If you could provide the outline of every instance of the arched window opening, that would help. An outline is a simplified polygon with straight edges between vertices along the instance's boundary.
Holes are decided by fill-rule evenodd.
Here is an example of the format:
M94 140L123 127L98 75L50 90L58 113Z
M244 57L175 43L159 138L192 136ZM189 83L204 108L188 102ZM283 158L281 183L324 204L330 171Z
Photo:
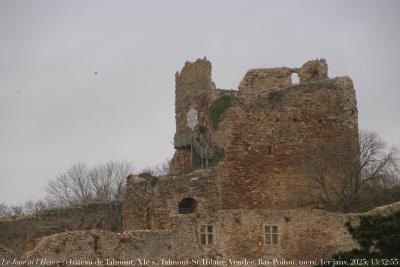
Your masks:
M185 198L181 200L178 205L178 212L181 214L189 214L195 212L197 205L197 201L192 198Z

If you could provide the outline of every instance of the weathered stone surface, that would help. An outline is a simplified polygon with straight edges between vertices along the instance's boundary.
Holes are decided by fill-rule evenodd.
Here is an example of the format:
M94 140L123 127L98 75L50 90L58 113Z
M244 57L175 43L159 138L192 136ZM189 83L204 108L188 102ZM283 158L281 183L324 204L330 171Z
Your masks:
M207 212L213 212L221 208L220 203L220 193L219 182L216 174L213 169L205 169L203 170L198 170L188 174L177 176L167 177L163 177L158 180L146 179L136 177L129 180L128 183L127 192L123 207L124 220L123 224L125 230L154 229L162 230L171 229L172 217L178 214L178 203L185 198L191 198L195 199L197 203L196 212L204 213Z
M299 73L300 83L308 82L311 81L316 81L327 80L328 78L328 67L325 59L320 59L318 60L312 60L305 63L300 69Z
M284 67L279 68L263 69L253 69L248 71L243 79L240 83L239 88L239 92L243 94L249 94L257 92L267 92L271 90L271 89L284 88L292 85L291 79L292 69Z
M17 256L13 251L12 251L2 246L0 246L0 263L2 259L8 260L12 260L18 257Z
M190 168L191 160L191 153L189 149L177 149L174 154L172 160L171 158L170 167L170 172L173 174L178 175L187 170Z
M208 128L208 107L215 86L211 78L211 63L205 58L203 59L199 59L193 63L189 62L186 62L180 73L178 71L175 76L176 84L176 102L175 106L176 116L176 134L191 132L187 125L187 113L191 107L195 108L198 112L198 119L199 123L195 130L195 132L203 127Z
M30 250L36 245L38 238L60 232L76 230L99 229L114 231L121 231L122 227L122 214L120 202L111 202L107 203L95 203L87 205L67 208L47 210L33 216L25 216L15 219L0 219L0 245L15 252L19 255L25 251Z
M167 257L172 254L170 253L171 243L171 231L140 231L121 233L115 233L107 231L93 230L87 231L75 231L52 235L47 237L43 238L33 250L25 254L23 258L30 259L41 259L65 261L72 259L86 260L107 259L123 260L149 258L154 257L156 252L162 257ZM112 266L110 263L108 266Z
M247 210L221 210L211 213L201 213L186 215L177 215L172 217L173 227L169 230L164 231L154 230L146 230L118 233L94 230L88 231L79 231L57 234L42 238L35 249L25 254L25 258L30 259L45 258L49 260L59 260L78 259L93 260L97 259L134 260L146 258L159 263L163 259L183 260L209 258L224 260L240 260L245 258L256 262L259 259L269 260L278 259L292 260L296 262L300 260L318 260L328 257L339 250L349 250L358 246L352 238L344 225L347 220L356 224L360 215L365 215L370 213L352 214L333 213L319 210L307 209L283 210L257 209ZM201 225L212 225L214 229L214 245L202 245L199 240L200 236L199 230ZM263 225L278 225L278 244L274 245L265 244ZM303 264L294 264L290 266L300 266ZM398 203L391 208L398 208ZM248 266L258 266L255 263Z
M281 209L301 207L310 204L319 194L318 188L313 187L312 180L307 177L302 164L306 158L304 152L306 145L318 141L329 143L338 148L338 154L353 153L349 147L334 143L339 139L349 139L354 143L358 143L357 111L355 95L351 80L346 77L336 79L300 84L268 93L264 95L237 95L238 104L228 109L223 115L223 127L219 130L225 137L224 148L226 157L218 167L221 178L222 209L253 208L264 208ZM272 154L267 153L267 146L271 146ZM354 153L353 158L358 156Z

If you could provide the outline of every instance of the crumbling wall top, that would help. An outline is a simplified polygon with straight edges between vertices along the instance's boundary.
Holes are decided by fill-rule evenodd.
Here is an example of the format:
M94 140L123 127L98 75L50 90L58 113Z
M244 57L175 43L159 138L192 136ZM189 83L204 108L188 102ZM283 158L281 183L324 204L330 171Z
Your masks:
M215 89L215 85L212 80L211 75L211 69L212 71L211 63L205 57L202 59L198 59L194 62L186 62L181 71L176 73L175 77L176 83L176 91L175 89L176 96L175 100L176 122L176 133L180 134L191 131L187 125L187 113L192 107L198 111L198 122L197 126L194 130L195 132L202 128L207 128L207 121L208 115L207 113L210 100Z
M305 63L300 69L298 75L299 73L300 83L302 83L312 81L319 81L328 79L328 66L325 59L318 59L316 60L312 60Z
M295 68L281 67L275 68L253 69L249 70L245 75L239 86L239 91L244 94L258 92L268 92L272 89L276 89L285 88L294 85L296 82L292 80L292 75L298 75L300 83L303 83L313 81L319 81L328 79L327 73L328 71L328 67L325 59L319 59L306 62L301 68Z
M211 63L205 56L203 59L198 59L194 62L192 62L186 61L184 66L180 72L177 71L175 75L176 79L176 81L181 81L186 83L189 82L197 81L201 76L206 77L211 80L211 72L212 68Z
M292 69L285 67L279 68L254 69L249 70L245 75L239 86L239 91L242 93L249 93L255 91L263 92L273 88L280 88L287 87L291 85L291 75L293 71Z

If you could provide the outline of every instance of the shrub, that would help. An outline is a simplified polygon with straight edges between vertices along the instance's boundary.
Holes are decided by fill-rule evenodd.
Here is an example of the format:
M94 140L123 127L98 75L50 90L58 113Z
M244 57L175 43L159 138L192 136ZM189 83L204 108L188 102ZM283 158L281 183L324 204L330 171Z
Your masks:
M236 99L234 96L226 95L225 95L218 98L214 101L211 104L208 111L209 111L209 116L211 121L214 128L217 128L219 122L220 122L222 115L225 111L228 108L235 104Z
M364 265L374 266L395 265L399 264L394 262L392 263L385 261L388 260L395 259L400 260L400 210L398 210L389 214L385 215L380 214L363 216L360 219L360 225L353 227L349 221L346 225L351 235L356 239L360 246L360 248L345 252L339 252L331 258L337 262L343 261L350 265L352 259L361 259L367 263ZM381 261L375 261L375 259L386 259ZM332 263L331 265L323 265L326 266L339 265Z

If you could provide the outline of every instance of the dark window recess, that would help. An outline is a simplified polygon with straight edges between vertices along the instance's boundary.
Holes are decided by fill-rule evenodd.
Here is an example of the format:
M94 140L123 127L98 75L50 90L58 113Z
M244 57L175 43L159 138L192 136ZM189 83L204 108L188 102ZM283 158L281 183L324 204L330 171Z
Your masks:
M211 225L201 225L200 228L200 241L202 245L211 245L214 243L213 238L214 234L213 230L213 226Z
M267 149L266 151L268 155L272 155L272 147L273 146L269 145L268 144Z
M181 200L178 205L178 212L181 214L189 214L195 212L197 205L197 201L192 198L185 198Z
M278 226L274 225L268 225L264 226L265 244L268 245L277 245L278 243Z

